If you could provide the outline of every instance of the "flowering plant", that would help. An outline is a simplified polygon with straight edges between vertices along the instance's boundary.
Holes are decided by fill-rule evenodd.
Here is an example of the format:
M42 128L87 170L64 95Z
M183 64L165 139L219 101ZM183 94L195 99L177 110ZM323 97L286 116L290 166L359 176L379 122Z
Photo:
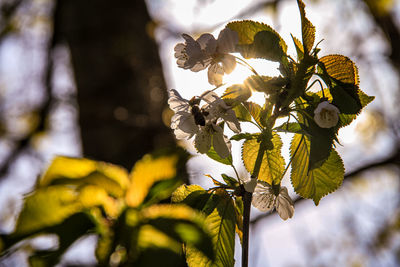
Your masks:
M342 183L344 176L343 162L334 148L339 129L349 124L373 98L360 91L357 67L349 58L341 55L328 55L320 57L320 50L315 42L315 28L306 16L303 0L297 0L301 21L302 39L291 36L298 56L296 60L287 54L287 44L276 31L266 24L247 20L228 23L216 40L210 33L203 34L196 40L186 34L182 35L186 42L175 45L175 51L178 67L197 72L208 68L208 82L217 87L189 100L183 99L176 90L172 89L169 94L169 106L175 112L170 125L178 139L189 139L194 137L194 145L198 153L205 154L218 162L232 166L237 178L222 174L223 183L210 176L216 187L206 190L196 185L182 186L173 193L174 202L184 203L205 213L213 228L214 247L217 252L215 264L219 266L233 266L234 231L242 240L242 266L247 266L248 234L250 210L251 204L263 212L275 210L284 221L294 216L294 203L285 186L281 186L282 179L291 166L290 178L295 192L302 197L312 199L317 206L321 198L337 189ZM229 85L222 93L217 93L222 87L223 75L233 71L237 63L248 67L254 73L241 84ZM270 77L261 74L245 61L250 58L258 58L279 63L280 76ZM242 142L241 158L249 176L241 178L233 164L231 150L232 142ZM290 147L290 158L287 164L281 154L282 142L280 134L289 133L293 135ZM189 266L195 266L198 261L212 263L198 255L196 250L187 246L186 255ZM265 103L261 106L247 100L255 92L264 93ZM239 122L255 124L260 131L254 133L243 132ZM224 131L224 124L235 134L228 138ZM224 215L217 212L219 205L225 205ZM314 90L314 85L319 85L319 90ZM278 126L278 119L285 122ZM221 246L228 249L220 250Z

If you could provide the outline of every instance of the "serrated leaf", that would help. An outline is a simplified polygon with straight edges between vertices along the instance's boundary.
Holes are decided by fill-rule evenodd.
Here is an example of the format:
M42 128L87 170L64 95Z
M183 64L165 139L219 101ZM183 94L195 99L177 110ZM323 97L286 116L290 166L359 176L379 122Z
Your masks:
M243 103L243 104L247 111L248 110L252 117L259 125L263 125L263 123L261 120L261 113L262 109L261 106L256 103L252 102L247 102Z
M283 172L285 168L285 163L284 159L281 154L282 142L278 134L273 133L272 141L273 145L273 148L264 152L259 174L257 178L270 184L280 184L282 177ZM253 173L259 149L261 143L255 139L244 141L242 149L242 159L246 168L248 172Z
M121 197L128 186L129 182L127 171L122 167L108 163L95 161L83 158L75 158L59 156L54 159L49 167L39 181L39 186L43 187L51 185L62 184L75 185L79 186L92 184L103 188L116 197Z
M325 69L327 74L333 78L343 83L359 85L359 79L358 70L355 64L349 58L342 55L328 55L319 59L320 63L322 63Z
M252 93L248 87L240 84L236 84L227 88L224 93L222 97L222 98L228 105L232 106L232 107L237 105L245 101L250 97Z
M244 104L240 104L232 108L234 110L235 114L239 121L246 121L248 122L252 120L251 114L248 111L243 105Z
M135 164L130 175L131 184L127 191L126 196L126 202L129 206L133 207L137 207L142 204L149 192L152 186L157 182L165 180L172 179L176 177L178 158L177 154L170 155L166 155L155 158L150 154L146 155L140 160Z
M171 201L175 203L181 202L191 193L197 191L205 191L201 186L197 185L182 185L176 189L173 193L171 197Z
M225 158L221 158L218 154L213 147L212 145L210 149L206 154L207 156L212 159L223 164L228 165L232 165L232 155L229 155L229 156Z
M295 37L291 34L291 36L295 46L297 55L297 58L300 62L304 57L304 49L302 44L300 40Z
M216 252L216 257L214 263L208 259L198 250L190 246L186 248L187 262L190 267L205 266L215 266L232 267L234 264L234 249L236 218L233 202L225 190L218 190L215 195L219 198L215 198L211 201L217 203L216 208L206 217L206 223L210 229L213 242L213 247Z
M312 48L314 44L315 38L315 27L306 17L305 9L305 5L302 0L297 0L298 5L300 13L301 19L302 31L302 35L304 51L305 54L308 55Z
M241 54L246 58L251 57L261 57L272 60L286 60L286 58L282 55L286 55L287 50L287 46L285 42L275 30L269 26L265 24L247 20L242 21L237 21L228 23L227 27L237 32L239 37L239 50L241 50ZM270 53L271 50L274 53ZM270 49L265 49L268 47Z
M280 43L280 37L275 33L268 31L259 31L254 37L253 43L246 45L240 45L238 48L239 51L244 58L261 58L272 61L279 62L286 58L285 48L282 47Z
M313 199L314 203L317 205L322 197L336 190L341 185L344 178L344 168L342 160L336 151L332 149L328 158L320 167L310 170L309 171L309 166L310 144L306 137L302 137L302 135L296 134L292 141L290 151L292 160L291 181L296 193L305 198Z

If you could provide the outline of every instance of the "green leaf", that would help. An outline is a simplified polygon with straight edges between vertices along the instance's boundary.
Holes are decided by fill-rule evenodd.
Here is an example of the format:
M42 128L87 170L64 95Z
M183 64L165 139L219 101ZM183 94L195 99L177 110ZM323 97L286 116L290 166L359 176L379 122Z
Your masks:
M141 211L140 216L142 223L150 225L169 237L181 243L185 243L186 245L194 248L199 251L207 257L207 260L213 260L215 257L212 240L209 234L208 224L204 216L199 212L185 205L175 204L174 205L168 204L161 204L159 205L153 205Z
M282 177L283 172L285 168L285 163L284 159L281 154L282 142L279 135L273 132L272 139L273 149L265 151L263 157L258 178L259 179L266 182L270 184L280 184ZM248 172L253 173L259 149L260 149L261 142L255 139L244 141L242 149L242 159L246 168Z
M247 58L252 57L260 57L265 58L270 60L279 61L286 59L283 55L286 55L287 50L287 46L283 39L280 36L274 29L267 25L262 23L246 20L244 21L238 21L232 22L227 24L227 27L237 32L239 37L239 49L243 57Z
M292 35L291 36L293 41L296 49L297 54L297 58L300 62L304 57L304 49L302 44L301 41Z
M248 87L241 84L234 84L226 89L222 97L222 98L226 103L227 104L233 107L245 101L250 97L252 93Z
M189 246L186 248L187 262L190 267L195 266L215 266L232 267L234 263L235 232L236 220L234 205L232 200L227 192L223 190L217 190L215 195L219 197L211 200L217 204L215 209L207 216L206 223L209 227L211 234L213 243L213 247L216 252L216 258L214 262L211 261L205 257L202 252L193 247Z
M76 213L69 217L64 221L60 224L52 227L46 228L46 233L52 233L57 234L58 238L58 246L56 250L52 249L48 250L35 251L34 254L29 257L29 262L30 266L56 266L59 262L64 254L71 245L77 240L81 237L89 233L89 230L93 229L94 225L87 215L83 213Z
M302 137L300 134L296 134L292 141L290 151L292 160L291 181L296 193L305 198L313 199L314 203L317 205L322 197L336 190L341 185L344 178L344 168L342 160L336 151L332 149L328 158L320 167L310 170L309 171L309 166L310 144L306 137Z
M244 82L245 85L252 90L260 92L263 92L269 95L275 95L281 92L288 83L288 79L285 78L281 76L276 77L264 76L252 75L247 78Z
M322 65L323 70L331 77L343 83L350 84L359 85L359 79L358 70L355 64L349 58L342 55L329 55L322 57L318 60Z
M234 188L237 186L238 186L238 181L234 178L225 174L221 174L222 177L226 184L231 187Z
M152 186L157 182L165 180L174 179L177 173L177 164L179 159L178 155L174 154L170 155L164 155L159 157L155 157L150 154L146 155L140 160L135 164L130 175L131 184L127 191L126 196L126 202L129 206L133 207L137 207L141 205L146 198Z
M285 48L282 47L280 43L280 37L274 33L270 31L260 31L254 36L254 40L252 44L245 45L241 45L238 47L239 51L244 58L261 58L272 61L280 62L286 58Z
M238 105L233 107L232 109L234 110L235 114L239 121L245 121L250 122L252 119L251 115L247 109L242 105L244 104L240 104Z
M78 200L78 196L75 190L64 186L52 186L38 189L32 194L27 196L24 202L24 207L19 215L13 235L17 236L31 234L42 230L45 228L59 224L65 220L69 216L82 210L82 205Z
M83 158L74 158L59 156L54 159L49 167L39 181L39 187L45 187L51 185L64 184L81 186L90 184L102 187L115 197L119 197L123 196L125 191L128 186L129 182L127 171L123 168L119 166L103 162L99 162Z
M263 125L264 124L261 120L261 116L262 110L261 106L256 103L250 102L244 102L243 104L244 106L249 112L253 118L259 125Z
M308 127L301 123L290 122L288 123L284 123L281 125L274 128L274 130L279 132L294 133L304 134L308 134L306 131L307 128Z
M223 164L228 165L232 165L232 157L230 154L229 156L225 158L221 158L218 154L213 147L212 145L210 149L206 154L207 156L212 159Z
M215 193L209 193L198 185L191 185L189 186L183 185L176 190L171 199L176 202L181 202L203 212L207 215L206 223L210 228L213 241L213 246L216 253L216 260L213 262L204 257L202 253L192 247L188 247L186 251L187 255L187 262L189 266L233 266L234 262L234 241L236 222L236 217L235 210L232 199L226 191L221 189L216 190Z
M305 9L305 5L302 0L297 0L301 18L302 32L303 45L304 49L304 54L308 55L312 48L314 44L315 38L315 27L306 17Z

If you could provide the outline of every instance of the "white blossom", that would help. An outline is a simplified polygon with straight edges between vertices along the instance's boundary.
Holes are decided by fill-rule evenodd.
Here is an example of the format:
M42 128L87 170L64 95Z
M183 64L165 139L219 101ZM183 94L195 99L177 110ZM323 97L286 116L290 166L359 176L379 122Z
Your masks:
M195 135L194 144L199 153L207 153L210 149L212 144L214 149L221 158L227 158L231 153L231 143L227 136L223 135L223 129L216 124L221 117L215 117L221 115L227 116L222 113L213 112L215 108L217 108L216 104L207 104L199 109L201 113L200 116L204 116L204 126L200 125L196 121L190 101L183 99L177 91L172 88L169 93L169 98L168 102L170 107L175 113L171 120L171 127L174 131L175 136L179 139L190 139ZM209 94L214 95L217 97L215 93L211 91L206 91L200 98L206 98ZM203 112L208 114L207 116L203 115Z
M319 127L324 128L330 128L336 126L339 120L339 114L340 112L338 108L327 101L322 101L317 107L314 111L314 120Z
M215 93L211 91L203 96L204 101L208 103L204 107L208 114L207 117L209 120L214 121L218 119L218 118L222 118L231 130L236 133L240 133L241 131L240 124L237 118L235 113L230 106L227 105L223 99L222 99Z
M234 31L228 28L223 29L216 40L212 34L202 34L196 41L190 36L186 34L182 35L185 40L185 43L179 43L174 48L178 66L185 69L189 69L195 72L202 70L208 67L208 80L210 84L218 86L222 84L222 78L225 73L229 74L233 71L236 65L235 57L229 54L230 53L235 52L235 47L238 42L238 34Z
M292 218L294 214L294 204L292 200L288 194L287 188L283 186L279 188L279 192L274 192L272 186L267 183L263 181L258 181L254 191L252 201L252 205L263 212L271 211L274 207L276 209L279 215L283 220L287 220L288 218Z

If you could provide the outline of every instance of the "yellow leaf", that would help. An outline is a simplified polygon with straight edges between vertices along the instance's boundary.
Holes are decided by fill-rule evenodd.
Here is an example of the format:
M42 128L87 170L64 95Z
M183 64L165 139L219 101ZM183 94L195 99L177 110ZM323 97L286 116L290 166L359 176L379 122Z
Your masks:
M140 205L144 200L153 184L159 181L164 180L171 179L176 176L176 165L178 161L178 156L176 155L165 156L154 158L150 155L145 155L141 160L136 163L130 175L131 183L126 195L126 201L128 205L132 207L136 207Z
M344 83L359 85L359 81L358 70L355 64L349 58L342 55L330 55L322 57L318 60L323 63L327 72L327 74L335 79L340 81Z
M285 167L285 163L284 159L281 154L282 142L279 135L273 134L272 142L274 146L272 150L266 150L264 153L258 177L258 179L262 180L270 184L274 183L279 185ZM244 142L242 150L242 158L245 166L248 172L253 173L259 149L260 149L260 143L255 139L251 139Z
M126 189L129 183L127 171L123 168L119 166L103 162L99 162L83 158L74 158L61 156L57 156L53 161L45 173L41 178L39 182L39 186L42 187L55 184L84 185L90 184L99 186L103 188L111 194L117 197L121 197Z

